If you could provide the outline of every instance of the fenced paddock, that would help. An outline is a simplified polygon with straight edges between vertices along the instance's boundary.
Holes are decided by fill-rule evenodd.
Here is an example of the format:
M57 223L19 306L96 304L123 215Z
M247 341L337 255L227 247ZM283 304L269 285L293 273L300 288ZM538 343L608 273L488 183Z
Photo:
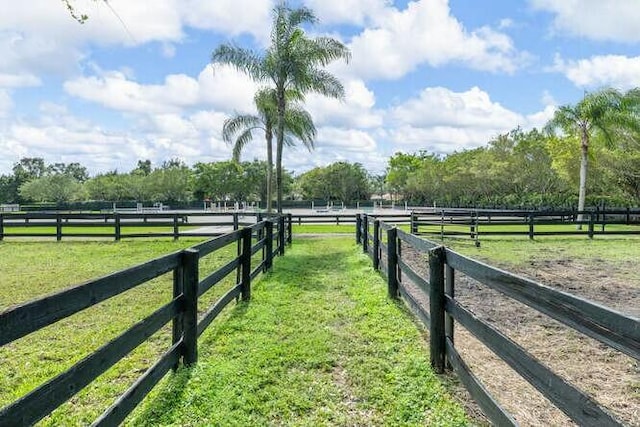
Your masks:
M262 217L256 214L228 213L179 212L165 213L43 213L29 212L27 213L0 213L0 240L15 237L55 237L59 242L64 237L87 238L109 238L117 241L126 238L170 237L176 240L180 237L208 237L221 235L244 226L250 226L260 221Z
M633 389L637 384L638 362L640 358L640 323L638 319L606 307L518 276L466 257L437 244L404 232L381 221L362 217L357 226L356 239L372 259L374 268L381 270L387 278L390 298L401 298L429 328L432 366L440 373L449 365L489 419L497 425L516 425L515 419L496 398L522 390L512 382L502 383L492 394L467 363L472 355L460 351L473 336L513 371L498 375L511 378L514 371L566 415L537 424L568 424L571 420L579 425L596 426L629 424L637 425L640 421ZM482 291L476 285L464 290L465 295L458 295L455 284L474 281L507 297L523 311L538 312L533 316L549 318L539 345L548 354L555 351L566 352L563 357L574 357L576 365L568 372L558 372L541 361L539 347L534 354L501 331L501 323L514 320L499 316L499 310L491 310L491 319L480 317L475 310L480 306L491 306L496 300L483 290L480 304L470 305L469 293ZM586 383L578 373L594 368L580 353L595 354L609 363L604 378L599 371ZM604 382L621 383L623 377L636 378L635 386L632 379L630 393L618 390L615 396L627 402L617 402ZM523 406L537 397L526 391L517 401ZM588 392L573 384L577 378L582 385L588 383ZM567 333L571 341L556 340L556 336ZM606 408L591 395L607 400ZM573 348L552 348L570 342ZM619 417L611 408L622 409L623 416ZM525 424L536 424L527 418ZM478 363L489 363L487 358Z
M600 209L580 211L571 210L553 211L486 210L474 209L440 209L418 210L411 212L411 233L434 237L469 237L475 240L482 236L526 236L533 240L535 236L581 235L591 238L598 235L619 235L640 234L640 209L624 208L626 209Z
M95 421L93 425L118 425L137 405L169 370L177 368L180 361L186 365L195 364L198 358L197 339L229 303L235 299L249 300L251 293L251 281L271 267L275 254L284 254L286 242L290 240L285 216L269 219L198 244L188 249L173 253L54 294L12 307L0 313L0 347L20 345L21 339L76 314L168 274L172 276L171 300L67 369L0 409L0 425L32 425L71 398L128 355L166 325L171 324L171 342L160 357ZM204 259L234 245L235 256L209 274L203 275L200 268ZM235 272L234 284L198 316L198 303L207 300L211 290ZM71 338L53 334L57 341ZM66 355L56 355L63 360Z

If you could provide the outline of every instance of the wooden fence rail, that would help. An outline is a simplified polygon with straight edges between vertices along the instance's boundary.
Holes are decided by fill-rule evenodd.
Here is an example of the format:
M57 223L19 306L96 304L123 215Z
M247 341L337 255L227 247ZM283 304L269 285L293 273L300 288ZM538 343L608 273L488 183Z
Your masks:
M444 237L459 236L466 236L477 239L481 236L502 235L517 235L528 236L531 240L536 236L565 235L585 235L591 238L597 235L617 235L640 234L640 209L617 209L578 211L567 210L561 211L535 211L440 209L433 209L426 211L411 211L411 233L416 234ZM579 221L581 213L584 219Z
M497 425L517 425L512 416L501 407L467 366L455 347L454 338L454 322L460 324L490 349L576 423L585 426L619 426L620 421L588 395L564 379L540 362L523 348L475 315L455 298L455 271L460 272L598 341L635 359L640 361L640 320L587 300L543 285L461 255L436 243L421 239L377 220L370 227L371 219L362 215L357 221L356 240L364 246L379 248L386 247L386 251L364 249L372 258L374 266L386 265L384 271L387 278L389 295L393 298L401 297L420 319L429 327L431 364L438 373L451 366L470 393L490 420ZM423 277L405 262L399 249L401 242L429 256L429 277ZM418 289L410 292L402 283L403 273L417 285ZM422 306L412 292L418 292L429 297L429 307Z
M270 267L276 254L284 254L283 244L290 240L286 223L289 217L282 215L232 232L183 250L36 300L19 305L0 313L0 347L67 317L167 273L173 272L173 296L172 300L70 368L0 410L0 426L22 426L33 425L77 393L168 323L172 322L172 345L128 390L95 421L93 425L117 425L128 415L171 368L177 368L180 358L186 366L197 362L197 339L225 307L238 296L249 301L251 293L251 280ZM240 249L236 257L207 276L200 278L198 265L201 259L233 243L237 243ZM238 272L236 284L216 302L198 319L198 299L234 271ZM261 262L252 271L252 256L262 251ZM252 243L255 237L258 243Z

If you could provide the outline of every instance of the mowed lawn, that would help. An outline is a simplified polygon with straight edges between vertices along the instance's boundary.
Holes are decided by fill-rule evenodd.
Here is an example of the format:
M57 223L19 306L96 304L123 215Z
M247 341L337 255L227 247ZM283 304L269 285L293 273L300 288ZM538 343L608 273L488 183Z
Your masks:
M350 237L297 238L285 257L276 259L273 272L255 281L251 302L231 305L199 339L199 364L168 375L126 421L130 425L466 425L466 416L429 367L428 349L423 333L403 306L387 299L385 283ZM99 305L93 314L79 314L0 349L0 406L8 403L67 367L170 298L171 277L163 277L127 295ZM0 309L17 302L190 245L185 241L136 241L115 243L0 243L0 267L4 274L11 263L12 282L0 288ZM155 336L131 356L107 372L97 382L43 421L45 425L86 425L99 415L169 344L169 330ZM230 246L226 253L208 260L205 271L223 264L236 250ZM215 295L200 304L201 309L215 299ZM32 290L22 290L17 300L15 294L22 286ZM38 253L37 245L50 246Z

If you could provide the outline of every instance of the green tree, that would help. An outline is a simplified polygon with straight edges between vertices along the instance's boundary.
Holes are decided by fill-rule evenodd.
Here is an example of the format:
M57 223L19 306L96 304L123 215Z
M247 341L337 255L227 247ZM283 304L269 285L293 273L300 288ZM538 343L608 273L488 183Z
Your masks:
M310 9L304 7L293 9L289 8L285 2L281 2L273 9L273 23L269 47L264 54L258 53L229 44L220 45L212 54L212 62L229 64L246 73L255 80L272 83L275 90L277 111L276 132L276 179L278 212L282 212L282 198L283 194L282 179L282 156L285 134L285 116L287 108L287 91L292 90L303 96L307 93L313 92L336 98L344 98L344 88L337 78L323 68L337 59L349 60L349 51L340 41L327 37L308 38L301 26L305 24L313 24L317 22L317 18Z
M419 170L422 165L422 161L429 155L425 152L421 151L422 152L410 154L399 152L390 157L386 173L386 181L389 189L395 197L401 196L405 199L410 199L412 195L407 192L407 180L411 174Z
M247 143L252 140L254 131L263 131L265 137L267 153L266 174L266 200L267 212L272 212L272 205L273 139L274 125L277 121L277 104L276 94L273 89L262 89L255 94L254 101L259 115L239 114L224 121L222 136L227 143L233 143L233 160L239 161L241 153ZM313 141L316 135L316 130L311 116L299 104L290 104L285 115L285 136L284 140L286 145L295 145L294 138L300 140L310 151L313 147ZM294 99L300 97L294 91L288 91L288 98Z
M358 163L337 162L324 167L317 167L301 175L298 179L304 198L340 201L347 203L368 199L371 193L369 182L369 177L362 165Z
M596 137L602 139L607 146L614 146L617 138L624 138L631 132L640 133L640 123L638 115L638 107L640 99L640 93L638 89L632 90L624 94L617 90L609 88L586 94L583 99L573 106L566 105L559 108L546 126L551 133L560 128L566 135L578 137L580 141L580 166L578 210L583 212L585 205L589 151L592 139ZM578 220L583 220L583 215L579 214Z
M194 164L193 186L196 196L220 201L234 199L237 194L239 189L243 186L243 173L242 166L238 163L234 161L222 161L224 162L198 163Z
M77 179L70 175L64 174L54 174L40 177L29 181L20 186L20 194L24 199L39 202L54 202L58 204L78 200L83 200L85 196L82 185Z

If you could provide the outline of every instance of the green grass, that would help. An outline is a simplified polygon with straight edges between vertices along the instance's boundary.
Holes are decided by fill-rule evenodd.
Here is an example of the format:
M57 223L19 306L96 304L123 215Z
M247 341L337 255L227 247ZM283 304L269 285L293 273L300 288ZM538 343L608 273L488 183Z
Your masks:
M403 306L387 298L384 281L370 268L370 262L348 237L298 239L284 258L277 258L273 272L260 280L254 289L250 303L242 303L230 311L227 319L216 323L200 338L200 361L193 369L183 369L168 378L135 414L129 425L444 425L466 425L467 421L462 410L449 396L440 381L430 370L427 346L422 335Z
M171 299L172 291L172 277L169 273L0 348L0 407L13 401L65 370L121 333ZM192 245L200 240L184 239L177 242L166 240L139 240L120 242L0 242L0 270L3 274L0 290L0 311L14 305L148 260ZM170 345L170 328L166 327L82 391L43 420L42 425L88 425L98 416L142 374ZM225 263L236 253L233 245L202 259L201 270L204 274ZM232 284L233 277L203 296L200 307L204 310Z

